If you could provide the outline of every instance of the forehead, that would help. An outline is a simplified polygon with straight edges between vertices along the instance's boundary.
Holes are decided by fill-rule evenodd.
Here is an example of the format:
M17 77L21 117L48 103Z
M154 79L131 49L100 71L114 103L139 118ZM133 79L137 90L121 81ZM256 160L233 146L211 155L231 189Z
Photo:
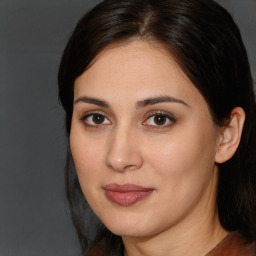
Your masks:
M179 97L193 98L194 94L201 95L193 84L180 68L172 55L163 45L150 43L143 41L135 41L127 43L115 44L109 46L99 53L88 70L75 80L75 98L80 96L84 93L89 94L88 96L95 96L96 93L98 97L109 97L113 96L127 97L132 94L136 99L150 97L161 94Z

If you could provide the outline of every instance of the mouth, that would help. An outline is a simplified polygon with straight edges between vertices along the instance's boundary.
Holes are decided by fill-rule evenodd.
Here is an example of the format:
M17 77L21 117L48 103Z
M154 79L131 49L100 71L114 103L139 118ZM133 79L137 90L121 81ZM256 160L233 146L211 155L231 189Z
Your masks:
M120 206L127 207L133 205L138 202L147 198L154 190L153 188L149 188L143 187L133 184L125 184L121 185L117 184L108 184L103 187L105 194L106 198L113 203L118 205Z

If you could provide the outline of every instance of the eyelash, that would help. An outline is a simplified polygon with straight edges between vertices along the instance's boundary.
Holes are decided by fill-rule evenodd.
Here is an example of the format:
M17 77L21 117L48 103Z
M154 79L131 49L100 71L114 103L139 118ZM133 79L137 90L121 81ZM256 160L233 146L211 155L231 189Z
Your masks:
M160 111L156 111L156 112L151 113L147 116L145 121L141 125L149 127L153 129L158 129L165 128L171 126L175 123L176 123L176 118L170 115ZM85 115L81 118L80 119L86 127L98 128L102 126L109 125L113 124L112 123L105 115L101 113L96 112L94 113L90 113ZM162 124L156 125L158 124L153 125L149 124L144 124L150 120L150 118L155 118L157 117L163 117L165 122L164 122L163 126ZM97 116L103 119L103 123L97 124L90 124L88 121L89 118L92 118ZM108 124L104 124L104 123L107 119L109 123ZM164 124L167 122L168 122L168 124Z
M88 121L89 118L92 118L98 115L99 117L103 117L105 122L106 118L108 121L108 119L104 114L96 112L92 113L87 114L81 118L80 119L86 127L88 127L97 128L101 126L113 124L109 120L110 124L89 124Z
M152 125L144 125L154 129L161 129L172 126L175 122L176 124L176 118L173 116L169 114L164 113L166 112L157 111L152 113L152 112L148 115L146 119L143 123L143 125L151 118L161 117L165 118L165 123L168 122L168 124L166 124L160 125L162 124L156 125L158 124Z

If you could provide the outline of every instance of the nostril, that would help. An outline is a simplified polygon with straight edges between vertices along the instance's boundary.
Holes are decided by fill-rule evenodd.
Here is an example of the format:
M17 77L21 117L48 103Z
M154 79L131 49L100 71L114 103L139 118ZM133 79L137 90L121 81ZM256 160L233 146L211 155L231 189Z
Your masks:
M128 165L123 161L121 160L123 159L113 159L107 158L106 161L106 166L112 169L113 170L121 172L121 171L125 171Z
M105 163L107 167L115 171L122 172L130 170L136 170L142 167L143 160L139 154L138 153L134 153L132 154L131 154L125 158L114 158L114 156L108 156L106 159Z
M130 170L137 170L138 168L138 166L132 165L127 165L129 166L125 167L125 169Z

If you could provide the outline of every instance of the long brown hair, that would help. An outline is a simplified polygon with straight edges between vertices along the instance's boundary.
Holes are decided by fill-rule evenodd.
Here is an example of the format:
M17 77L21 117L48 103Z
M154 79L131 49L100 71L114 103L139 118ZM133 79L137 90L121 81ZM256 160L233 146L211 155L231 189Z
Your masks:
M228 119L231 111L234 107L239 106L243 108L246 114L246 120L240 144L236 153L233 158L219 166L219 177L217 203L220 221L223 227L228 231L239 230L249 240L256 240L256 169L255 102L253 90L253 83L246 51L238 28L229 13L215 2L211 0L104 0L84 16L78 23L64 51L60 65L58 78L59 86L59 97L66 113L66 126L67 134L69 138L73 108L73 89L75 79L91 66L90 64L100 51L110 44L116 42L124 42L128 40L147 40L164 44L184 72L190 79L203 96L209 106L213 119L217 125L223 125L224 121ZM72 217L84 252L89 245L86 227L84 220L86 211L90 211L83 196L73 164L70 151L68 148L66 171L66 184L67 194L71 207ZM100 223L100 229L92 236L96 238L92 244L100 244L100 241L105 241L101 247L106 251L102 255L114 255L120 253L123 247L121 238L113 234ZM89 250L87 255L93 255L93 251Z

